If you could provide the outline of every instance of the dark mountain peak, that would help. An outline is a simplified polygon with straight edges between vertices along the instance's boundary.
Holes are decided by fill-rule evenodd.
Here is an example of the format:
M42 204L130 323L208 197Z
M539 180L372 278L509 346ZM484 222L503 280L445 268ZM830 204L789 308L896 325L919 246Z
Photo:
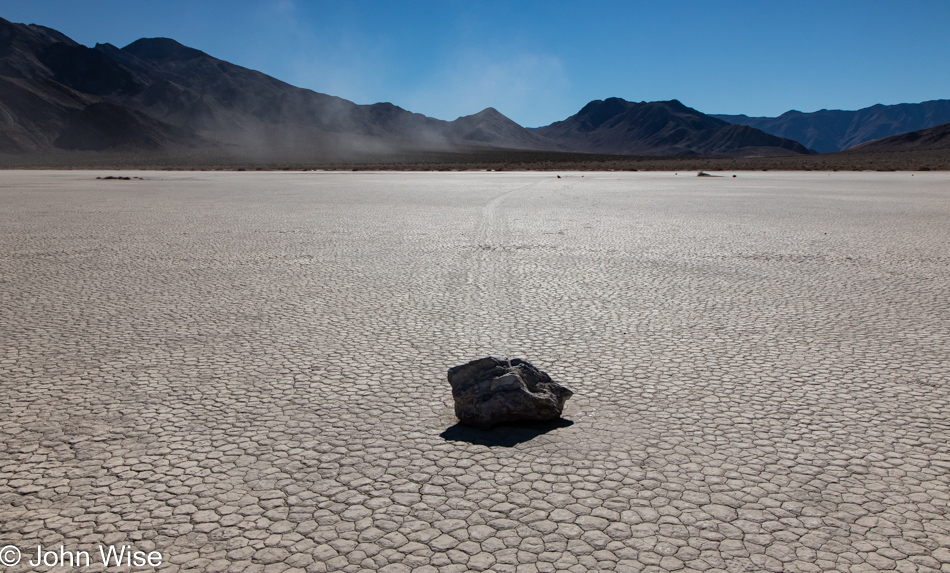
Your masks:
M74 46L79 44L60 32L37 24L29 24L29 25L14 23L0 17L0 45L10 44L16 39L25 39L31 43L49 44L50 43L60 42Z
M512 121L500 113L494 107L488 107L477 113L470 115L463 115L450 122L450 124L471 126L471 125L491 123L496 123L500 120L506 123Z
M121 62L122 59L130 57L117 47L109 43L97 43L93 49L106 55L111 58Z
M500 118L509 119L502 114L496 109L492 107L488 107L474 114L469 117L486 118Z
M369 108L373 110L380 111L406 111L398 106L390 102L379 102L370 105Z
M452 123L469 124L480 123L484 124L505 125L517 125L516 123L493 107L488 107L474 114L459 117Z
M25 28L27 28L36 35L50 42L60 42L72 46L78 46L79 44L59 31L36 24L30 24Z
M615 97L590 102L576 114L563 121L539 128L534 132L556 142L564 148L580 152L655 155L727 155L792 154L808 153L806 149L794 141L769 136L755 129L737 129L721 119L706 115L676 100L634 103Z
M185 46L174 40L167 38L142 38L126 46L121 50L144 60L167 60L186 61L202 57L210 57L204 52Z
M585 115L590 113L604 103L605 100L592 100L581 108L576 115Z
M474 114L460 117L453 121L447 123L445 132L450 139L476 144L514 149L557 149L557 144L537 135L531 130L527 130L494 108L490 107Z
M634 109L649 109L666 108L677 113L701 114L698 111L685 105L676 99L665 101L658 101L650 102L642 101L638 103L629 101L618 97L611 97L604 100L594 100L587 104L578 112L577 116L593 115L610 117Z
M493 107L488 107L481 111L471 115L460 117L450 123L464 126L481 125L485 126L490 125L494 128L509 127L514 127L520 130L521 126L503 114Z
M613 118L625 112L632 106L638 105L616 97L612 97L604 100L596 100L592 101L586 105L574 116L565 121L576 119L585 127L590 130L597 128Z
M589 113L601 109L623 109L632 104L632 103L622 98L616 97L611 97L601 100L599 99L591 101L581 108L577 115Z
M633 103L618 97L613 97L602 101L596 100L589 103L571 119L576 119L581 123L582 129L592 130L619 122L652 123L656 125L675 117L683 121L688 121L692 122L691 128L711 128L726 124L720 120L715 119L683 104L678 100Z
M700 113L696 110L685 105L676 99L673 99L665 102L655 102L658 103L662 103L678 112Z
M25 25L16 23L0 18L0 47L20 46L27 49L35 49L55 43L61 43L71 46L78 46L76 42L58 31L34 24Z

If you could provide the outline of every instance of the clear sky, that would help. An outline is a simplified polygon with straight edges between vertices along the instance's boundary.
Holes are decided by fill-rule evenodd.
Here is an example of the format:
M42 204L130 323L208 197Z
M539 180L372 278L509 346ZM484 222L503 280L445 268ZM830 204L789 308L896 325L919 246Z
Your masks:
M432 2L279 0L0 0L0 16L15 22L40 24L59 30L82 44L110 43L121 47L141 37L169 37L222 59L269 74L288 83L345 98L363 104L387 101L412 111L447 120L492 106L526 127L545 125L572 115L591 100L617 96L632 101L678 100L705 113L739 113L774 116L789 110L857 109L871 105L950 99L950 0L696 1L524 1L436 0Z

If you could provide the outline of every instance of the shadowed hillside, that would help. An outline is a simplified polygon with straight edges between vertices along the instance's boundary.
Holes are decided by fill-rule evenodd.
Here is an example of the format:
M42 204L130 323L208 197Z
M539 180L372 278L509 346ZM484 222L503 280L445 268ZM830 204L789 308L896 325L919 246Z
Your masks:
M205 157L229 157L246 162L296 161L323 162L388 154L489 149L684 156L770 156L807 153L801 145L749 128L729 125L676 102L634 104L617 99L593 102L575 116L542 129L527 130L492 108L451 121L438 120L386 103L359 105L342 98L298 88L261 73L219 59L166 38L142 38L120 49L107 43L88 48L51 29L33 25L14 24L0 19L0 153L47 154L60 150L148 152Z
M864 143L850 149L847 153L870 153L893 152L927 151L950 150L950 123L931 128L885 138Z
M736 126L701 113L675 100L667 102L629 102L619 98L591 102L570 118L535 130L539 134L553 140L574 151L632 155L701 156L739 156L808 154L808 150L797 142L769 135L761 131L743 126Z
M107 43L88 48L55 31L40 26L15 24L0 19L0 137L0 151L9 153L47 151L55 149L131 149L150 150L181 147L224 148L240 156L291 154L354 153L392 149L452 149L457 145L554 150L557 145L521 127L493 109L451 123L416 114L389 103L361 105L336 97L295 87L261 73L232 64L165 38L140 39L120 49ZM78 131L86 130L94 132L80 138Z
M777 136L791 138L820 153L829 153L844 150L868 141L927 128L950 122L950 100L935 100L915 104L877 105L855 111L823 110L811 113L789 111L776 118L762 117L750 117L743 115L712 115L717 118L734 124L747 125Z

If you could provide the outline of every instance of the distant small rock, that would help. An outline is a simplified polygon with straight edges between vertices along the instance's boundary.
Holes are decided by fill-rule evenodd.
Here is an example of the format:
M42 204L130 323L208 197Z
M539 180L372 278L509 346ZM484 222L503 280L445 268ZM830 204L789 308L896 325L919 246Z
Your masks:
M560 418L566 400L573 395L572 391L553 381L549 376L526 361L517 358L509 360L492 357L486 357L448 369L448 380L452 388L456 414L462 424L487 429L503 424L524 421L548 421Z
M701 171L696 175L699 177L721 177L723 176L713 175L703 171Z

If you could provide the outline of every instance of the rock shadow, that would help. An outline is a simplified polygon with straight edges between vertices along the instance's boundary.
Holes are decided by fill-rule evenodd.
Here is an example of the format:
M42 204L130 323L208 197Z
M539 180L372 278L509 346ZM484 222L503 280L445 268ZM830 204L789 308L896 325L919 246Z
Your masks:
M496 427L489 430L483 430L463 425L459 423L448 428L439 435L447 441L465 442L473 444L502 447L511 447L530 440L556 429L574 425L573 421L560 418L552 421L534 422L520 422Z

